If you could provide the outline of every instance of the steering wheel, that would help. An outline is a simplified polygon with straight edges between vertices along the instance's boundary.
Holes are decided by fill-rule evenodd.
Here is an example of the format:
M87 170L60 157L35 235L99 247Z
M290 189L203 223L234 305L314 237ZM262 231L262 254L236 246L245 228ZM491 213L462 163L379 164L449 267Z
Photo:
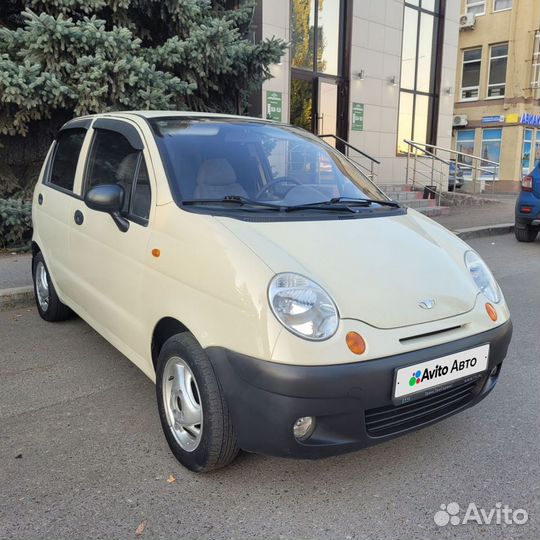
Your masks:
M285 193L281 194L274 194L282 197L295 186L299 186L302 184L295 179L287 176L283 176L275 179L268 183L257 193L256 198L260 199L265 193L274 191L275 186L283 184L292 185Z

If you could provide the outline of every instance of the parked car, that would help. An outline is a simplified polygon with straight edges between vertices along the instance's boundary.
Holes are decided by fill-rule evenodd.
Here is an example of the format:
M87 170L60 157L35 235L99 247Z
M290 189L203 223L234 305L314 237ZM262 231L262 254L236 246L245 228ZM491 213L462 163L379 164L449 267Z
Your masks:
M540 160L531 172L522 179L520 193L516 201L515 212L515 235L518 241L523 242L533 242L536 238L540 229Z
M47 156L33 199L33 271L37 309L45 321L61 321L73 310L155 382L160 421L173 454L190 470L205 471L228 464L240 449L277 456L315 458L357 450L431 424L480 402L496 385L511 336L510 313L499 287L485 263L469 246L432 220L389 199L346 157L316 137L292 126L241 117L175 112L121 112L74 119L61 128Z
M448 191L455 191L456 188L460 189L464 183L464 178L463 171L459 165L452 159L449 163Z

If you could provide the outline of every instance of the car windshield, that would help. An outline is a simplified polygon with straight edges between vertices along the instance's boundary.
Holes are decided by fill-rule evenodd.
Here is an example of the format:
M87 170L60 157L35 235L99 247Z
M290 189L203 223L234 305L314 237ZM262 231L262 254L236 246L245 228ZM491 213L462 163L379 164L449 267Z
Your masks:
M227 211L242 209L246 206L259 210L288 209L302 205L302 209L339 210L339 206L356 203L359 208L391 208L387 198L347 159L339 152L313 135L294 127L247 120L212 119L168 117L152 119L151 123L177 202L187 205L206 205L227 207Z

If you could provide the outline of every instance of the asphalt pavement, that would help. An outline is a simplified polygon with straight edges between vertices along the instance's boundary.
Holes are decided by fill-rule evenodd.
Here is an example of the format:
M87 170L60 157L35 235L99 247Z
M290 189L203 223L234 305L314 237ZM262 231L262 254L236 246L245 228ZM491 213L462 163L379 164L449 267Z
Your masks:
M518 244L511 235L469 241L492 267L509 303L514 323L514 337L496 389L483 402L434 426L356 453L318 461L296 461L244 454L228 468L203 476L183 470L169 451L159 425L153 383L79 318L55 325L41 321L33 308L0 312L0 539L62 539L131 538L204 539L235 538L330 539L537 538L539 533L539 399L540 239L532 244ZM504 504L528 512L528 521L523 525L471 524L437 526L433 515L451 503L458 503L463 510L471 503L488 510Z

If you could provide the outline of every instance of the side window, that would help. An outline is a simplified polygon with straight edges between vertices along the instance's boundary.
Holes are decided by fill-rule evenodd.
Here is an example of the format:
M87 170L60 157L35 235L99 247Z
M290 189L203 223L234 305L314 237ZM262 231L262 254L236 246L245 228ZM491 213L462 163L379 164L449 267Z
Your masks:
M122 213L128 217L133 216L147 220L149 215L151 195L147 168L141 151L134 149L123 135L117 132L101 129L96 129L86 172L86 190L97 185L115 183L121 185L125 192L124 204Z
M151 200L151 192L147 168L143 157L141 156L140 164L131 202L130 215L136 216L147 221L149 217Z
M74 180L79 156L86 133L86 129L68 129L59 133L56 142L51 170L48 180L48 183L58 186L69 191L73 191Z

